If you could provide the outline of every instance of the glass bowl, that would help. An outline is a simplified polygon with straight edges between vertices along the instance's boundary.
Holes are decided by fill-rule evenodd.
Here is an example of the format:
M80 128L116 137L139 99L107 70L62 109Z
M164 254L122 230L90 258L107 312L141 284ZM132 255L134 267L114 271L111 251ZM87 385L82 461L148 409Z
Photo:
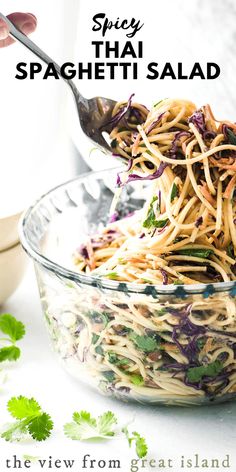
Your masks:
M174 405L199 405L230 400L236 397L236 311L235 304L236 282L208 284L159 286L123 283L112 280L102 280L94 276L77 273L72 261L72 254L88 234L93 234L107 219L116 181L117 169L86 174L54 189L45 195L26 211L20 224L20 237L24 249L34 260L43 311L54 349L66 368L72 375L96 388L103 393L126 401L135 400L144 403ZM122 194L119 211L124 214L142 207L146 192L135 183L126 186Z

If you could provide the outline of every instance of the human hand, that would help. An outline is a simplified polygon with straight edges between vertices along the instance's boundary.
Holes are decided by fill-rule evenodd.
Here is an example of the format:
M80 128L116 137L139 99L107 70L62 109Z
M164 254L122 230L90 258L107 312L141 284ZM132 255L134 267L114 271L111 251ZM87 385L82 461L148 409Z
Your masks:
M16 12L18 13L12 13L7 16L23 33L27 35L33 32L36 28L37 24L37 20L35 16L33 14L29 13L20 13ZM9 35L9 30L8 26L4 20L0 18L0 48L8 46L14 42L14 41Z

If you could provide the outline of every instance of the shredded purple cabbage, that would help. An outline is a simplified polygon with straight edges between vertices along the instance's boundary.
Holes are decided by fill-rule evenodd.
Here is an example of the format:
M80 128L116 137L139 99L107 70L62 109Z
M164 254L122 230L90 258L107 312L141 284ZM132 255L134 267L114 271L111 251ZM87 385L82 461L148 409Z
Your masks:
M161 162L160 165L156 171L152 174L150 174L146 176L142 176L135 174L130 174L126 183L129 183L133 181L146 180L153 180L158 178L162 175L164 171L167 166L167 164L163 162ZM124 185L123 183L122 185L120 178L119 179L120 184L117 183L118 186Z
M100 237L97 239L95 238L91 238L91 244L93 249L96 249L101 248L107 244L111 243L117 236L119 234L114 230L109 230ZM117 218L113 221L117 221L118 213L114 214L113 213L112 217Z
M164 112L160 114L155 121L152 122L148 127L145 132L147 136L152 130L153 130L162 118L163 116L166 112Z
M118 219L119 221L119 216L118 212L116 212L112 214L109 219L108 223L112 223L117 221ZM119 173L117 176L117 180L118 179Z
M143 123L143 120L142 115L140 111L140 110L137 109L133 107L131 107L131 112L136 119L139 124Z
M192 308L192 304L191 303L186 305L180 309L173 308L169 307L168 308L169 313L173 314L173 315L181 318L185 318L189 316L190 313Z
M193 123L205 140L206 139L213 139L216 135L216 133L214 131L210 130L207 129L206 126L204 114L199 110L195 112L194 112L192 116L190 117L188 121L189 123Z
M184 307L177 315L178 310L172 309L168 309L173 314L179 316L181 317L180 323L173 328L172 338L173 342L177 345L181 353L187 358L189 362L193 362L195 359L198 352L197 339L206 333L206 328L202 326L198 326L194 324L190 321L188 317L191 311L192 305L190 304ZM192 337L192 338L187 345L182 345L178 339L183 335L187 336L188 338Z
M195 227L197 228L203 223L203 219L201 215L195 222Z
M159 190L158 195L158 203L160 211L161 213L161 190Z
M162 273L163 281L163 285L167 285L168 283L168 276L167 272L163 269L160 269L161 275Z
M191 135L191 133L187 131L181 131L177 133L176 134L174 138L172 143L171 148L169 151L169 155L172 159L176 159L177 157L178 142L181 137L185 136L190 137Z
M226 140L228 140L228 126L225 124L223 124L222 127L222 133L223 133Z
M194 125L202 135L206 130L205 120L204 115L199 109L198 111L194 112L192 116L188 119L188 122L194 124Z
M120 176L120 174L121 174L125 172L129 172L131 169L133 164L133 160L131 157L128 161L126 170L118 173L117 176L116 185L119 187L123 186Z
M77 252L85 259L89 259L89 256L87 248L83 243L78 249L77 247Z
M135 94L133 92L129 98L127 104L118 111L109 121L102 125L102 127L105 127L109 125L114 125L114 127L118 124L125 115L130 108L132 103L132 99Z

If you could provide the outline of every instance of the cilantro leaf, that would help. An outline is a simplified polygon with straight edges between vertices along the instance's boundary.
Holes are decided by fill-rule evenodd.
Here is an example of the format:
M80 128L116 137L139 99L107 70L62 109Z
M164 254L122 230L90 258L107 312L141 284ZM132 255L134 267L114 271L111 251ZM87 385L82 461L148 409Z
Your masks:
M211 255L214 254L214 251L210 249L181 249L183 250L178 250L178 254L192 256L202 258L207 258Z
M80 424L83 422L87 423L85 424L89 424L92 426L96 426L96 419L91 417L91 414L86 411L83 411L83 409L80 413L76 412L73 415L73 419L76 423Z
M7 425L6 424L0 436L7 441L20 441L30 435L34 440L41 441L49 437L53 428L53 423L50 416L44 412L42 410L40 406L36 400L32 398L31 399L21 396L17 397L12 397L8 403L8 410L12 417L17 419L17 421Z
M112 371L105 371L104 373L103 371L103 375L109 382L113 382L115 379L115 373Z
M171 199L171 203L178 195L179 191L177 185L174 183L172 187L170 201Z
M3 430L1 434L1 438L5 439L8 442L16 442L21 441L21 440L26 438L28 435L27 424L26 426L25 421L18 421L13 423L4 425Z
M8 346L0 348L0 362L7 361L5 360L12 361L16 361L20 356L20 349L17 347L13 345L14 346Z
M231 144L236 145L236 136L233 131L229 128L227 126L227 133L228 139L230 143Z
M8 405L8 410L12 417L16 418L17 419L25 419L25 418L37 415L41 413L41 408L35 399L31 398L29 399L25 397L21 396L17 397L13 397L9 400Z
M108 358L109 362L118 366L125 366L130 364L130 360L126 358L119 358L116 354L112 352L108 352Z
M103 276L109 278L107 279L116 280L118 276L118 273L113 271L111 272L110 272L103 274Z
M145 335L142 336L134 334L135 335L131 335L131 338L138 348L146 353L155 351L159 346L159 345L156 340L152 337Z
M133 384L137 386L141 386L144 385L144 380L142 376L137 374L133 374L130 378L130 380Z
M168 219L161 220L157 220L156 217L156 215L153 207L155 202L159 199L158 198L157 196L154 196L150 204L147 216L143 223L143 227L147 228L148 229L152 227L158 228L162 228L163 227L167 224L168 220ZM159 203L156 210L160 213Z
M75 412L73 415L73 422L64 425L64 432L67 437L73 440L81 440L81 441L93 439L108 439L114 436L114 427L118 421L112 412L108 411L103 414L96 419L91 417L90 413L83 411L80 412Z
M187 371L187 377L189 381L194 383L197 382L201 381L205 376L214 378L215 377L222 371L224 367L223 363L218 360L217 360L207 365L190 368Z
M99 346L96 346L95 351L96 353L102 356L104 355L104 353L103 349L101 345L97 345Z
M127 427L123 427L122 431L125 435L128 441L129 445L129 447L131 447L133 442L135 443L135 447L136 453L139 458L142 458L146 456L148 451L148 449L145 438L141 437L141 436L139 433L135 432L133 432L131 436L130 434Z
M136 452L138 457L141 458L145 457L147 455L148 449L145 438L141 437L139 433L135 432L133 432L133 433L135 440L135 444Z
M99 416L97 419L92 417L90 413L86 411L82 411L73 413L73 421L64 425L64 432L65 436L73 440L80 440L78 441L111 439L120 431L115 429L117 423L117 419L113 412L108 411ZM120 430L124 433L128 441L130 448L134 441L137 457L142 458L147 455L148 449L145 439L137 432L133 432L131 436L126 426Z
M227 255L232 258L234 259L235 255L234 257L234 250L232 242L231 242L226 249Z
M93 333L92 336L92 344L96 344L97 340L98 342L99 337L100 336L95 333Z
M156 216L153 208L154 202L158 200L158 197L156 196L154 196L150 204L148 212L147 217L143 223L143 227L148 228L152 227L153 226L153 222L156 220Z
M25 334L25 328L23 323L17 320L12 315L8 314L4 314L0 315L0 329L3 333L8 335L13 344L17 341L23 338Z
M53 428L53 423L50 416L45 413L40 414L42 415L37 416L29 422L28 427L28 431L32 437L34 439L38 441L43 441L47 439L50 435Z
M117 423L117 420L115 416L111 411L108 411L103 414L104 415L99 416L97 422L97 426L100 432L103 436L114 436L114 427Z
M175 280L174 280L173 284L176 285L184 285L183 281L177 279Z

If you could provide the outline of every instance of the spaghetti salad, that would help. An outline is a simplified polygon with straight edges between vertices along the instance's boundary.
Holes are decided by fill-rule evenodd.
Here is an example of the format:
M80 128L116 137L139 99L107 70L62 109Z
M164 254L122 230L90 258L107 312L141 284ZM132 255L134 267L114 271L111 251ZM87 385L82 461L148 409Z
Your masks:
M128 183L139 181L143 184L150 180L151 194L143 208L125 219L116 214L112 215L111 221L101 233L95 235L77 250L73 257L78 270L115 280L141 284L186 284L231 281L236 279L235 260L236 238L236 205L234 195L236 179L236 125L228 121L216 121L208 104L199 110L190 101L168 99L161 101L149 111L143 105L132 103L131 97L127 103L118 103L113 111L111 141L115 153L127 159L127 170L118 174L117 185L119 190Z

